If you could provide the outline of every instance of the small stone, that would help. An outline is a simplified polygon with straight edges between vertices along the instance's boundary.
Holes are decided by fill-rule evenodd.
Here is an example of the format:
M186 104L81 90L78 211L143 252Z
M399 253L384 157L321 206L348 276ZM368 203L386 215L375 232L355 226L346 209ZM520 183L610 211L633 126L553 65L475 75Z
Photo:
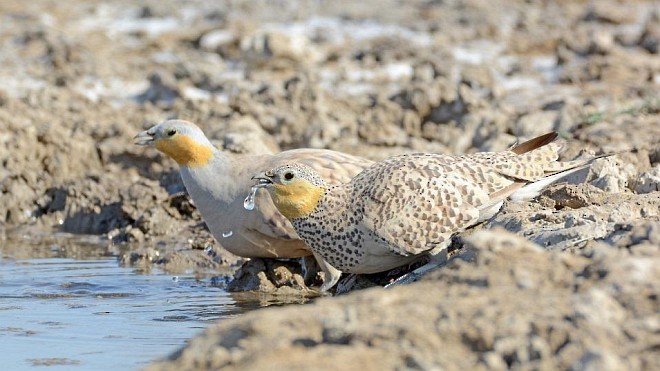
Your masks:
M232 43L235 39L235 37L231 31L220 29L208 32L201 37L199 41L199 44L202 49L209 51L216 51L220 48L228 44Z
M635 166L629 163L622 163L613 156L595 162L591 168L596 175L596 179L591 182L591 184L605 191L615 193L624 192L628 186L631 179L634 179L636 172Z
M636 193L641 194L655 192L660 191L660 165L657 165L648 171L643 173L639 176L635 190Z

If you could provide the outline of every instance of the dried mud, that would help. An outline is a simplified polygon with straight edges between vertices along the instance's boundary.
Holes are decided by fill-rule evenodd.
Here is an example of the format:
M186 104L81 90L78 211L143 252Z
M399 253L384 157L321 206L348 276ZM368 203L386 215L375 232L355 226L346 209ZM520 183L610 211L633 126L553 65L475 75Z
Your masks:
M169 117L196 121L220 148L236 152L270 152L299 147L330 148L376 159L407 152L464 153L505 149L516 141L556 129L568 143L564 159L616 152L526 204L509 204L492 220L460 238L477 256L464 261L465 247L447 268L431 273L421 282L391 290L370 289L335 298L322 298L312 305L262 310L218 324L156 369L228 366L232 367L321 368L491 368L658 369L658 264L660 240L660 26L660 7L653 1L409 1L323 2L301 1L284 2L147 1L143 3L86 1L0 2L0 198L0 238L7 241L53 234L93 234L122 247L121 263L146 268L157 264L171 271L199 270L237 279L226 285L231 290L259 290L288 297L287 302L304 302L308 293L297 262L247 261L226 252L209 234L178 176L176 164L155 151L132 145L132 135ZM391 276L359 277L354 287L364 287L391 280Z

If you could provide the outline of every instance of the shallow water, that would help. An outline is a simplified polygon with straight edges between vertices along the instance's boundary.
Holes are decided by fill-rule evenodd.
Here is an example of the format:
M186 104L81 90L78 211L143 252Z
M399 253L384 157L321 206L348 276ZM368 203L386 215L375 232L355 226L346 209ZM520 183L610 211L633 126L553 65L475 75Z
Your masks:
M79 241L75 243L23 243L0 241L0 350L3 369L35 369L48 365L47 369L139 369L151 361L165 356L178 348L212 321L232 316L259 307L259 303L237 302L223 290L211 286L210 279L198 279L192 276L174 276L153 270L147 275L131 268L120 267L112 249L106 246Z

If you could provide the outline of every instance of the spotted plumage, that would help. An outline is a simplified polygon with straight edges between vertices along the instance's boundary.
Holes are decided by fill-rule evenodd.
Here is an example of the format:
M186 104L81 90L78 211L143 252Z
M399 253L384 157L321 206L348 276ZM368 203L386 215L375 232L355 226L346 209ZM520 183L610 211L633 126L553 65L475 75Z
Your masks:
M359 274L380 272L409 263L422 254L434 255L446 249L452 236L489 218L498 212L506 198L525 199L535 196L545 186L590 162L585 161L557 162L561 144L551 142L557 134L551 133L531 140L507 151L458 156L435 154L410 154L393 157L377 163L366 169L345 184L333 185L327 183L312 169L300 163L287 164L257 175L258 186L268 189L275 204L291 221L298 234L312 250L340 271Z

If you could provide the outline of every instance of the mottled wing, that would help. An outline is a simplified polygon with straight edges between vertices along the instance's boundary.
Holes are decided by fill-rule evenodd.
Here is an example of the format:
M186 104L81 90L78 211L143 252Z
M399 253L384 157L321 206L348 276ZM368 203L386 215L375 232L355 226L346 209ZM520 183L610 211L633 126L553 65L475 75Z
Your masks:
M550 133L526 142L507 151L455 156L431 154L418 154L399 156L383 162L367 170L356 177L355 200L363 199L354 206L364 208L365 219L363 223L375 233L374 237L386 241L394 252L405 254L417 254L448 242L451 235L464 230L493 215L500 207L502 200L525 184L536 181L556 172L562 171L576 165L556 162L562 144L549 143L556 138L556 134Z
M356 179L355 197L360 199L355 206L364 208L364 225L375 233L374 238L379 238L387 242L393 251L403 255L418 254L447 243L453 234L476 224L479 220L479 205L487 203L489 199L488 194L477 184L464 176L456 165L461 159L455 156L413 154L401 156L382 162L359 175Z

